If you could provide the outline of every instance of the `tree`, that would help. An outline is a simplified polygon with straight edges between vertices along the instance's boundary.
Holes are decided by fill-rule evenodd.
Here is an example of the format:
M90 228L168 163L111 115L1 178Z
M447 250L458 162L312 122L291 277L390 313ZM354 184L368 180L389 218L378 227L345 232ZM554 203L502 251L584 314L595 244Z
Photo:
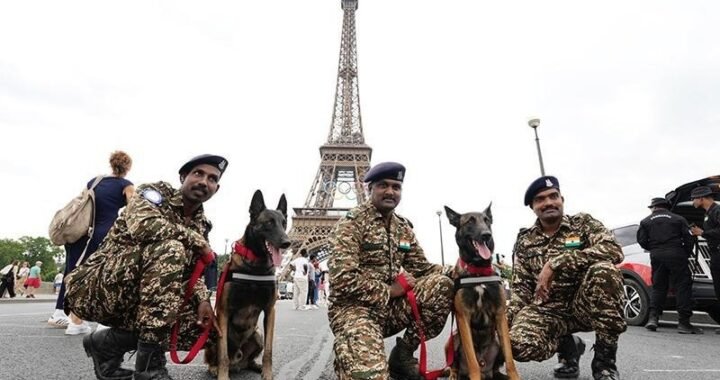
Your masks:
M0 239L0 266L4 266L10 263L14 260L23 260L24 258L23 253L25 250L24 246L19 242L15 240L11 239Z
M36 261L42 261L43 263L41 275L43 281L52 281L57 273L58 269L56 263L56 258L65 256L64 255L63 249L52 244L49 239L42 237L36 237L24 236L19 239L19 243L23 246L24 251L24 260L28 261L32 267Z

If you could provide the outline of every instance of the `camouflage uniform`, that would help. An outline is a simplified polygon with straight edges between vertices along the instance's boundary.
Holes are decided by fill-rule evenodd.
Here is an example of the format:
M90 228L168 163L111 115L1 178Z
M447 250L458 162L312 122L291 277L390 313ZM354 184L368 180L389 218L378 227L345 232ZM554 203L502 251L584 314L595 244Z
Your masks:
M66 307L81 318L137 333L140 341L167 344L170 331L176 320L181 320L179 349L187 350L201 332L195 324L199 302L210 299L202 277L195 286L192 298L184 308L180 310L184 297L184 292L201 248L207 245L206 238L211 225L204 215L202 207L195 213L189 223L185 223L181 191L172 188L168 183L160 182L139 186L137 192L113 226L98 251L67 277Z
M386 229L382 216L369 201L352 210L340 221L329 237L330 250L329 269L331 287L329 313L330 326L334 334L335 370L339 379L387 379L389 375L385 355L383 338L394 335L407 328L403 340L409 347L417 347L420 341L412 312L406 297L390 298L390 288L401 267L417 279L414 290L420 310L425 334L428 339L436 336L442 331L451 307L453 291L453 282L448 276L452 268L429 263L417 241L409 221L396 214L392 215L390 228Z
M564 216L560 228L554 235L549 237L544 234L539 221L532 227L520 233L515 244L512 293L508 316L511 327L510 334L514 358L520 361L543 361L553 356L557 350L559 337L578 331L596 331L597 341L616 346L619 335L627 329L622 313L623 287L621 274L615 266L623 260L623 254L613 235L598 221L587 214L580 213L573 216ZM535 298L536 281L544 265L549 260L554 275L549 291L549 297L545 302Z

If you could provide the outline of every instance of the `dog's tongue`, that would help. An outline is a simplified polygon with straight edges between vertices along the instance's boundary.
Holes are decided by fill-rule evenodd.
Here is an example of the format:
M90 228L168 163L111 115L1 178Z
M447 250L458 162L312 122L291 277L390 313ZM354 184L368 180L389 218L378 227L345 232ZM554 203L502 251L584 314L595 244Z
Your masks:
M473 245L476 250L477 254L481 256L483 259L488 260L492 257L492 253L484 242L482 243L475 241L473 241Z
M279 267L282 263L282 254L280 250L271 244L267 242L266 243L266 247L268 251L270 254L273 264L275 267Z

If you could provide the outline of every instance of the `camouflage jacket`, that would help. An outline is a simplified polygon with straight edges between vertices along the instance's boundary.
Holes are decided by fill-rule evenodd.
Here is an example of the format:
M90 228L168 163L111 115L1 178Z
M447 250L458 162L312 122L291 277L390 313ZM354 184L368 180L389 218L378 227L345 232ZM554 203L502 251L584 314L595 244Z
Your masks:
M330 259L328 263L331 289L330 300L333 306L356 305L372 307L383 307L389 304L390 296L390 287L401 268L413 275L416 279L431 273L449 273L452 268L444 268L440 265L428 262L414 234L411 222L393 212L389 229L387 229L379 211L368 201L349 211L345 217L339 221L334 230L329 236Z
M183 279L183 287L186 286L198 258L199 249L208 244L206 238L212 226L210 222L205 218L202 206L195 213L189 223L185 224L184 217L182 194L165 181L138 186L136 193L122 213L117 219L99 248L83 265L83 270L91 270L94 266L115 274L120 278L124 278L127 271L133 271L142 250L151 244L169 240L180 241L186 248L188 263L185 269ZM210 295L201 276L194 289L195 302L209 299ZM159 192L160 198L156 197Z
M603 224L588 214L580 213L572 216L565 215L557 232L552 236L546 236L543 232L539 220L530 228L518 234L513 253L514 259L512 290L508 319L511 320L525 306L532 303L561 311L568 310L588 268L593 264L600 262L611 262L618 265L623 259L623 253L612 233L605 228ZM544 265L549 261L554 273L548 300L540 301L535 298L536 281Z

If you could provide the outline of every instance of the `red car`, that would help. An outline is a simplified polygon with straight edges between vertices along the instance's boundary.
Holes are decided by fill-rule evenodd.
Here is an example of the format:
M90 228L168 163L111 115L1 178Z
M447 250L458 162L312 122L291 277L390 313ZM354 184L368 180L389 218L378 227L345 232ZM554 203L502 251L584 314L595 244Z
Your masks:
M650 297L652 284L649 252L642 249L637 242L636 235L639 225L635 224L614 229L613 233L622 247L625 259L618 267L623 274L625 295L624 315L628 324L638 326L644 325L648 318ZM695 255L690 258L690 266L693 277L692 292L693 296L694 310L707 312L711 318L720 324L720 305L716 299L710 272L710 258L707 243L704 239L699 238L694 249ZM686 218L691 223L702 226L704 219L704 210L694 208L689 196L692 189L698 186L709 186L716 192L715 196L716 202L720 205L720 176L713 176L685 184L668 193L665 197L672 204L671 211ZM673 288L671 289L664 310L675 310L675 301Z

